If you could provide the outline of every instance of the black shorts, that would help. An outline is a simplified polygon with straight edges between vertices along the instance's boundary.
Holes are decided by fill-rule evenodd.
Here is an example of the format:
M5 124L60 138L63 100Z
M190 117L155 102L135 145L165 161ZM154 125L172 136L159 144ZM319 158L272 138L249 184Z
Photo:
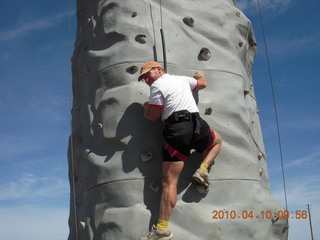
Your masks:
M197 152L201 153L208 148L213 145L214 135L207 122L198 116L198 118L200 125L200 134L195 133L195 122L191 120L171 124L167 124L163 133L166 142L170 145L176 150L184 155L189 158L191 149L195 149ZM163 157L163 161L183 161L175 156L171 157L167 149L164 145L162 152Z

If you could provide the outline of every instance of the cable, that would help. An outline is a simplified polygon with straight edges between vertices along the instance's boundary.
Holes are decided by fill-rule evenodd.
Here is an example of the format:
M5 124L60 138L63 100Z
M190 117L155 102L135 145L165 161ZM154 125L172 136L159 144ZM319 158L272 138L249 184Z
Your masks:
M310 204L307 204L308 211L309 221L310 228L311 240L314 240L313 232L312 225L311 213L310 208Z
M257 0L259 12L260 20L262 31L265 48L266 55L268 68L269 74L270 83L272 92L273 101L273 105L275 113L276 124L277 128L278 142L280 155L282 172L282 177L284 189L285 204L287 210L288 208L287 198L286 187L285 176L284 169L283 158L281 140L280 131L278 117L277 108L275 98L275 94L273 81L272 77L270 64L268 51L265 34L264 27L261 10L260 3L260 2L261 1Z

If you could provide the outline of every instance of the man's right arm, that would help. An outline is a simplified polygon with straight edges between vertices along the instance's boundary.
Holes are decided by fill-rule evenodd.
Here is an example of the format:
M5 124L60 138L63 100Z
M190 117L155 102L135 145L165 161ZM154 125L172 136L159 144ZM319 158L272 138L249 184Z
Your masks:
M144 112L144 116L148 119L152 121L154 121L158 119L161 116L163 107L164 106L150 105L149 102L147 102L143 104Z

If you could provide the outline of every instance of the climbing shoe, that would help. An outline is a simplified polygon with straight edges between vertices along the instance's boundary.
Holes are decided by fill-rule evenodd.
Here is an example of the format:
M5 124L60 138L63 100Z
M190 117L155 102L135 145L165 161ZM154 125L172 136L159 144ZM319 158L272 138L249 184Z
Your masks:
M192 178L194 180L200 184L206 186L204 187L209 187L210 183L209 180L209 176L208 172L204 171L204 170L199 168L193 175Z
M140 240L168 240L173 239L173 235L169 229L162 231L160 231L153 225L152 229L148 236L140 238Z

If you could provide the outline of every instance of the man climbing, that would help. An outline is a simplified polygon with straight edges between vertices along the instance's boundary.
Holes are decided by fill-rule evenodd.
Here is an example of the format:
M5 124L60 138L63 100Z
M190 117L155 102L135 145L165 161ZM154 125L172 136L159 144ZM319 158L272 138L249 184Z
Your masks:
M152 230L147 237L144 237L139 240L169 240L173 238L172 232L168 229L168 225L171 214L177 200L177 185L179 177L184 165L184 161L190 156L190 150L193 149L203 154L203 160L199 168L192 177L197 182L208 188L210 183L209 180L208 169L213 163L221 148L222 140L221 136L216 132L210 129L209 125L200 117L198 108L192 94L193 91L204 89L207 85L207 81L202 73L198 72L194 74L194 78L190 77L170 75L165 72L159 63L151 61L146 63L142 66L138 80L144 80L150 87L150 95L149 102L143 104L145 116L150 120L155 121L161 116L165 124L163 150L162 179L163 191L161 197L159 219L157 225L153 226Z

